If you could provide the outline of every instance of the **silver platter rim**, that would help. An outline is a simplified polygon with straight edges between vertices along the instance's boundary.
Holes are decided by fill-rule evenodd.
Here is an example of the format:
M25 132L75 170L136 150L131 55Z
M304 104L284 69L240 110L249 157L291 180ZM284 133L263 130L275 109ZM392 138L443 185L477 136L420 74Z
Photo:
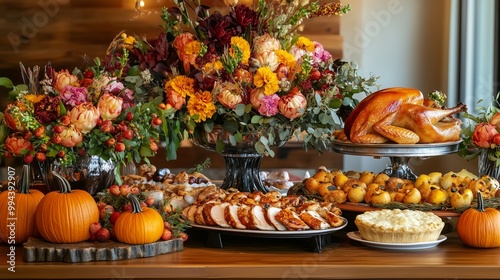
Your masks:
M332 149L336 152L344 154L370 156L419 157L426 157L443 155L456 153L462 140L450 142L446 142L425 144L364 144L333 140L332 142Z

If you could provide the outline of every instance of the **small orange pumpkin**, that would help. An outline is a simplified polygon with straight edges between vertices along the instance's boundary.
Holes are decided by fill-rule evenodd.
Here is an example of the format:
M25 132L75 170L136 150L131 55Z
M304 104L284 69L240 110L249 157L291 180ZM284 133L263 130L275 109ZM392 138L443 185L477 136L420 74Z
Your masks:
M118 241L129 244L145 244L155 242L159 240L164 230L164 222L162 217L155 209L147 207L141 207L136 195L128 195L132 205L132 210L124 211L117 219L114 226L114 232Z
M13 245L17 244L21 244L27 241L29 237L38 237L39 235L37 228L35 225L35 213L38 205L44 196L43 193L35 189L31 190L29 189L30 183L30 170L29 165L24 165L18 190L13 192L7 191L0 193L0 241Z
M61 188L60 191L53 191L45 195L43 199L39 203L36 214L36 225L42 237L46 240L55 243L74 243L84 241L90 238L89 226L93 223L99 221L99 211L96 203L93 197L87 192L83 190L71 190L70 182L54 171L53 173Z
M494 208L485 208L481 192L478 192L477 197L477 208L470 208L463 212L459 218L457 226L457 233L462 242L471 247L484 248L489 248L500 247L500 211Z

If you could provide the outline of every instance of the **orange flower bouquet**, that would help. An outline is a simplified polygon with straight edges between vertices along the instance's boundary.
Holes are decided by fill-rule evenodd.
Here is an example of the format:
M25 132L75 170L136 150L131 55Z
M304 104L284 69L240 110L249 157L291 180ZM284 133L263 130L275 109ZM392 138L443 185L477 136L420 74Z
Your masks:
M97 156L105 162L111 162L113 167L132 162L148 161L148 157L154 156L158 149L161 120L158 116L160 98L147 102L139 102L133 91L125 86L119 76L114 76L102 70L99 59L95 59L97 64L82 71L76 68L71 72L65 69L57 71L48 65L42 77L39 66L29 70L21 66L25 84L14 85L9 78L0 77L0 85L11 89L9 97L12 101L4 111L0 133L0 153L7 157L22 157L24 162L28 164L33 162L56 164L61 167L73 166L77 160ZM120 180L119 167L110 171L112 175L115 170L116 178Z
M356 65L335 59L318 43L296 33L307 19L345 14L350 8L336 3L321 4L311 1L278 1L264 0L254 1L252 6L240 4L236 1L224 1L228 6L226 15L216 11L210 14L210 9L196 0L175 0L173 7L163 9L164 31L152 39L123 35L112 43L105 65L107 71L126 73L125 80L135 83L140 90L154 96L163 95L164 103L162 131L167 147L167 159L174 159L181 139L197 139L201 134L223 129L227 141L217 140L216 151L221 152L229 145L236 145L253 135L259 135L254 144L255 151L263 155L274 155L272 147L295 136L303 140L305 148L327 149L333 131L341 127L342 123L338 113L342 105L354 105L358 102L352 96L357 93L369 94L375 83L376 77L363 78L358 75Z

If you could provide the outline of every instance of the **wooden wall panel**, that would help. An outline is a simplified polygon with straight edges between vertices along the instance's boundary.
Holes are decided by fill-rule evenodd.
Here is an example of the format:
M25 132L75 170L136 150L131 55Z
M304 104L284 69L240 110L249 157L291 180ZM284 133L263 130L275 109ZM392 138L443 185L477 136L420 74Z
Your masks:
M153 0L146 0L146 5L141 16L134 11L135 0L3 0L0 9L0 76L8 76L18 83L22 82L18 62L22 62L27 68L35 65L44 66L49 62L58 69L80 67L84 66L84 58L104 57L104 53L112 39L123 30L127 33L149 37L155 37L162 30L159 26L162 22L159 15L161 6L168 6L171 1ZM314 151L306 152L299 149L285 149L280 150L279 157L263 159L263 168L293 167L298 168L315 168L320 165L341 167L341 156L328 154L320 156ZM339 17L310 19L305 25L302 34L322 43L336 57L342 57L342 39L339 35ZM209 157L213 157L214 167L223 167L223 161L218 155L195 148L182 148L179 160L167 164L177 167L191 167ZM222 0L202 1L219 10L224 9ZM159 166L166 165L161 154L153 160ZM0 98L0 109L5 107L5 98ZM0 94L6 94L5 88L0 88Z
M158 26L162 23L159 14L160 8L165 5L169 5L172 1L147 0L143 14L139 15L133 10L135 0L115 0L111 1L93 0L82 1L60 0L4 0L0 8L0 58L0 76L16 77L15 71L19 69L18 62L23 62L25 66L44 65L49 61L58 68L71 68L82 65L84 55L91 57L103 57L109 43L122 29L128 33L150 37L156 36L162 29ZM312 19L307 22L304 28L303 34L319 41L337 57L341 57L341 38L338 34L339 30L339 17L334 17ZM220 0L212 0L204 3L222 9Z

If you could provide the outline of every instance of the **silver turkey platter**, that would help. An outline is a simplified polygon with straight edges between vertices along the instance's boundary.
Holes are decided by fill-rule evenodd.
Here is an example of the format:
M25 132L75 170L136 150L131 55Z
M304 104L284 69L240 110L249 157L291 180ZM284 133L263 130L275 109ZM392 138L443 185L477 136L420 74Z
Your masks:
M461 141L425 144L365 144L334 140L332 143L332 149L336 152L344 154L369 156L373 156L378 157L378 156L393 157L426 157L443 155L455 153L457 152Z

